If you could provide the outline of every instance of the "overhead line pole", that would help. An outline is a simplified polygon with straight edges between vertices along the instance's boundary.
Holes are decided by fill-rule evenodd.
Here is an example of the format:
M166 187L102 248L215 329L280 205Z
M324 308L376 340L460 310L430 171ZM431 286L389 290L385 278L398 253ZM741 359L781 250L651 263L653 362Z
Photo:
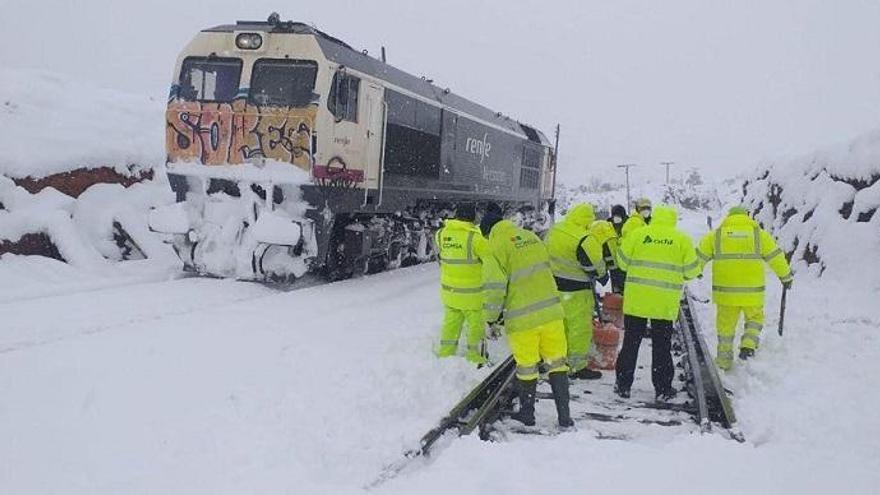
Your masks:
M668 185L670 180L670 166L676 163L672 161L662 161L664 162L660 162L660 164L665 166L666 168L665 181L666 185Z
M631 208L632 202L631 204L630 187L630 180L629 169L638 165L634 164L621 164L616 166L619 168L624 168L626 176L626 183L627 205L627 209Z
M559 144L560 137L561 127L558 122L555 129L555 142L553 156L553 172L551 193L551 197L555 199L555 194L557 175L558 162Z

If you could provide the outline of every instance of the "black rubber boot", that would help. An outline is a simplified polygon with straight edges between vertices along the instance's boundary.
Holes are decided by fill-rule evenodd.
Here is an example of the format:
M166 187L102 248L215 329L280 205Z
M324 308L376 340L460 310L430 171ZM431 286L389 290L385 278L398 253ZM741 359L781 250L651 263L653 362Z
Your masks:
M671 387L665 390L657 391L655 394L655 400L659 402L668 402L674 399L677 395L678 391Z
M559 426L565 428L575 426L570 414L569 403L570 398L569 389L569 380L566 372L554 372L549 374L549 379L557 411Z
M594 370L588 368L584 368L570 375L570 379L594 380L602 378L602 373L600 371Z
M535 426L535 421L534 408L537 383L538 379L525 381L518 379L518 395L520 406L519 411L511 416L511 418L520 422L527 426Z

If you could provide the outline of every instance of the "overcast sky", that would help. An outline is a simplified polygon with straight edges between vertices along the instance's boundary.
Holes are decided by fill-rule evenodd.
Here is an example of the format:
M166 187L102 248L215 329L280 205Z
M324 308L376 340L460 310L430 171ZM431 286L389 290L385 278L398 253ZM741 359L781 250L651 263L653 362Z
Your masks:
M200 28L241 19L264 19L273 9L286 18L309 22L357 47L377 54L381 45L387 46L389 62L417 75L425 75L469 98L541 128L550 136L556 122L562 123L561 174L566 182L583 182L594 172L618 163L637 162L642 170L656 170L661 160L674 160L682 167L695 166L727 176L730 171L749 167L766 158L800 153L848 139L880 125L880 0L842 0L634 1L610 0L507 1L443 0L436 2L394 1L303 1L219 0L78 1L0 0L0 65L41 68L106 86L165 97L178 51Z

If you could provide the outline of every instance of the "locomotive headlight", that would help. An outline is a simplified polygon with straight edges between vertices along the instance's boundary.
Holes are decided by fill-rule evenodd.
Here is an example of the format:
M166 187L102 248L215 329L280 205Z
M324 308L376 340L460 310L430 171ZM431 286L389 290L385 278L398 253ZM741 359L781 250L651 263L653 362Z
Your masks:
M235 44L238 48L244 50L257 50L262 46L263 40L261 35L257 33L241 33L236 36Z

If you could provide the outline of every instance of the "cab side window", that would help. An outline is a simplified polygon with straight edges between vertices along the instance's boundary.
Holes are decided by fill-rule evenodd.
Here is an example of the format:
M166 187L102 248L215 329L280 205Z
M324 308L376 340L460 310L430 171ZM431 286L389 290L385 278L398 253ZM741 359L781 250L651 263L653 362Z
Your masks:
M358 122L358 100L360 79L354 76L343 74L338 72L334 75L328 100L328 108L338 121Z

